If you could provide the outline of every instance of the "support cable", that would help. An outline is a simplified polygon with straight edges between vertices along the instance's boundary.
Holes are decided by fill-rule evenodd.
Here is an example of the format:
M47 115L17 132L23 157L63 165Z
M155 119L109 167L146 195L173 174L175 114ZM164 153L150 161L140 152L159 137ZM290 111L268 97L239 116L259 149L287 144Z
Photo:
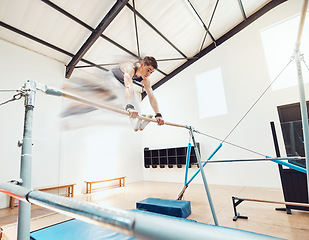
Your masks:
M274 83L279 77L288 66L294 59L294 57L291 57L289 62L288 63L280 72L277 76L264 91L253 104L249 109L238 122L227 135L223 140L222 143L226 141L226 140L232 133L240 124L248 114L259 101L265 94Z
M0 103L0 107L1 106L8 103L16 100L20 100L23 96L23 94L24 93L20 92L18 93L14 95L13 95L12 99L10 99L4 102Z
M223 140L207 134L205 133L203 133L197 130L195 130L193 131L199 134L203 135L216 140L221 141L221 143L225 142L225 143L238 148L245 150L258 155L265 157L266 155L267 154L263 154L249 149L233 143L229 142Z
M307 69L308 71L309 69L309 68L306 62L305 61L304 56L302 54L301 59L305 65Z

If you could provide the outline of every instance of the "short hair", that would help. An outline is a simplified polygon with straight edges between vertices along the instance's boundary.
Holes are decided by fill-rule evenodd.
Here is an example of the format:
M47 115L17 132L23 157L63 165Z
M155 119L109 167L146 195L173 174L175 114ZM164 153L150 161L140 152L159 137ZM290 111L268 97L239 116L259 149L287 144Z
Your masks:
M159 68L158 67L158 66L157 62L155 58L150 56L147 56L143 58L142 62L143 62L146 64L144 65L151 66L155 69Z

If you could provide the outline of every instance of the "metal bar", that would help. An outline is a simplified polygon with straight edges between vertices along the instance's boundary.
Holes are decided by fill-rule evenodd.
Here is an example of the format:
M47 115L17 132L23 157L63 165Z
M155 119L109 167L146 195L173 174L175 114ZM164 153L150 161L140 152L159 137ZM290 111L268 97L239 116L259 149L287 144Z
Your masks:
M190 141L188 144L188 146L186 160L186 165L185 178L184 185L187 185L188 169L189 169L190 161L191 145Z
M300 48L301 38L304 25L305 18L308 4L308 0L304 0L301 17L296 44L295 45L295 50L294 54L296 63L298 79L298 85L300 98L300 102L301 114L303 131L304 139L304 145L306 160L306 166L308 170L309 168L309 132L308 119L308 115L306 103L306 98L305 94L303 78L302 74L301 63L300 64L301 58L299 48ZM309 175L309 171L307 171L307 186L309 186ZM309 196L309 187L308 188L308 198Z
M213 19L215 13L219 2L219 0L217 0L215 6L211 17L208 25L208 29L209 29ZM208 32L206 30L201 46L200 51L202 51L207 35Z
M118 0L103 19L99 24L95 30L86 41L69 63L66 68L66 78L70 77L76 65L86 53L94 43L100 36L102 33L119 13L127 3L130 0Z
M235 199L245 201L259 202L266 203L281 204L294 206L309 207L309 204L303 203L287 202L278 201L268 200L264 200L254 199L246 198L232 197Z
M158 34L168 43L177 51L184 57L186 58L187 56L182 52L171 42L157 29L144 17L137 11L135 10L137 16L141 19L150 27ZM126 6L132 11L134 11L134 8L128 3Z
M202 166L204 166L208 163L219 163L236 162L247 162L264 161L272 161L284 166L286 166L290 168L303 173L307 173L306 169L298 166L297 165L286 162L284 162L280 159L290 160L288 159L295 160L293 159L297 160L302 159L304 158L274 158L268 157L264 159L251 159L233 160L226 160L208 161L201 161L205 164ZM196 174L199 172L197 170L197 172ZM195 175L193 176L194 178L195 176ZM188 181L191 182L191 181L192 180ZM277 160L278 159L280 160Z
M306 174L307 172L307 170L306 169L290 163L279 160L272 160L272 161L284 166L286 166L297 171L301 172Z
M35 82L31 81L27 81L24 86L26 91L25 96L25 108L24 129L23 136L21 153L20 172L20 177L22 180L21 185L25 188L31 190L31 183L32 161L32 135L33 115L33 111L35 102L35 98L36 90ZM23 240L29 238L30 232L30 227L31 207L30 203L24 202L20 202L19 205L18 215L19 213L17 228L17 240Z
M262 161L266 161L283 160L301 160L306 159L303 157L280 157L276 158L268 158L252 159L234 159L220 160L204 161L201 162L213 163L217 163L232 162L249 162Z
M137 22L136 15L135 0L132 0L133 4L133 14L134 18L135 30L136 39L137 47L138 55L139 59L141 59L140 52L139 42L138 35Z
M72 20L78 23L86 28L92 32L93 32L96 30L84 22L74 16L68 12L56 5L48 0L42 0L42 1L61 13L68 17ZM138 56L132 52L122 46L108 37L102 34L101 33L100 37L114 45L130 55L136 58L137 59L139 59L139 56ZM100 67L100 65L88 62L89 63L89 67L95 67L100 68L106 71L108 71L109 70ZM161 70L159 69L156 70L162 74L162 75L166 76L168 75ZM73 53L71 57L75 56L74 55Z
M93 32L96 30L90 26L76 17L71 14L48 0L40 0L42 1L53 8L59 12L63 14L72 20L78 23L92 32ZM112 40L106 36L102 34L101 33L101 37L119 48L138 59L138 56L132 52L127 49L123 47L119 44ZM95 66L95 64L91 65L89 66Z
M199 165L199 169L201 173L204 185L204 186L208 200L211 210L214 222L214 223L217 227L219 225L218 222L212 199L206 178L206 176L202 165L201 160L198 149L195 139L194 135L193 130L194 129L190 128L190 132L194 148L197 159Z
M191 0L185 0L189 5L196 15L200 21L202 23L203 27L210 36L213 42L215 42L215 40L211 33L210 32L208 28L205 24L203 20L202 20L200 16L190 1Z
M226 41L232 37L252 23L260 17L274 8L287 0L273 0L271 1L256 12L247 18L247 20L242 22L218 39L217 38L216 43L213 43L209 45L197 54L195 55L196 59L191 59L186 62L174 70L166 76L164 77L151 87L154 89L154 90L162 85L170 79L186 68L188 67L196 61L207 54ZM146 92L142 92L142 98L146 97Z
M199 224L188 221L183 221L173 218L144 213L140 211L129 211L107 207L102 207L88 202L42 192L35 190L29 190L22 187L7 183L0 183L0 192L2 192L37 205L54 210L63 214L88 222L115 230L126 234L130 234L142 239L159 240L163 239L168 240L172 240L177 239L181 240L190 239L215 239L219 240L230 239L245 240L249 239L256 240L274 240L278 238L251 232L244 231L225 227L221 227L207 224ZM28 235L25 239L30 239Z
M129 113L123 109L121 109L107 105L101 103L97 103L78 96L72 95L68 93L66 93L54 88L50 88L49 86L43 84L37 83L37 89L49 95L65 97L66 98L79 102L92 106L121 114L129 116ZM169 122L165 122L165 125L173 126L175 127L188 128L188 126ZM157 123L156 119L146 117L142 116L138 116L137 118L143 120L145 120L151 122Z
M204 167L207 163L208 159L209 161L217 152L222 146L222 143L220 143L218 147L214 150L212 154L208 157L206 162L203 163L202 167ZM200 167L196 172L187 183L188 184L190 184L195 177L197 176L200 171Z
M74 57L74 54L67 51L56 46L45 41L27 33L16 28L5 23L1 21L0 22L0 26L1 26L14 32L32 40L50 48L71 57ZM82 58L81 61L92 65L105 71L109 71L108 70L93 63L87 60Z
M245 21L247 19L244 8L242 2L242 0L238 0L239 5L244 19Z
M304 0L304 2L301 13L301 17L299 26L297 38L296 45L300 45L301 41L301 39L303 31L305 20L308 4L308 0Z

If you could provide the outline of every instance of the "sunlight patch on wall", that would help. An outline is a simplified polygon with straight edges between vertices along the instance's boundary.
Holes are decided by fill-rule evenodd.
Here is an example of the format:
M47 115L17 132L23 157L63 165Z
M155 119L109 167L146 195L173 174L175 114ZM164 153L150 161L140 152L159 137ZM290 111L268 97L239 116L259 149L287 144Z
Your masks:
M293 55L297 38L298 31L300 19L300 16L297 16L263 30L260 33L264 49L266 60L268 67L270 79L271 83L275 79L288 63ZM282 73L280 76L272 86L272 90L277 90L295 86L298 84L297 77L297 73L295 59L289 65ZM307 19L305 22L302 38L302 43L300 49L300 53L304 55L305 61L308 66L309 56L309 44L307 44L309 41L309 23ZM303 78L304 82L309 82L309 72L306 66L302 63L302 70Z
M196 89L199 114L200 118L207 118L227 114L227 108L224 88L221 71L221 68L216 68L211 70L195 76Z

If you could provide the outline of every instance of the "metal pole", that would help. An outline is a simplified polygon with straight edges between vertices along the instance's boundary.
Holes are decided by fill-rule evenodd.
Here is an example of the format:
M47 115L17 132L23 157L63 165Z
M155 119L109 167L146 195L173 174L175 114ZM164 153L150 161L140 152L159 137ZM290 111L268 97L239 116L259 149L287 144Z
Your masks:
M309 157L308 159L309 153L309 135L308 118L308 114L306 104L306 100L304 86L300 61L300 58L299 45L296 45L295 53L296 67L297 65L298 82L299 88L300 102L301 114L303 131L304 139L304 145L306 161L306 167L308 170L309 164ZM307 170L307 185L309 186L309 175ZM309 196L309 188L308 189L308 198Z
M202 166L204 167L208 162L208 160L210 160L219 150L222 146L222 143L219 144L219 145L207 159L206 161L202 161L204 162ZM190 184L193 180L198 174L200 171L200 167L187 183L188 184Z
M206 177L201 160L197 146L194 135L192 127L190 127L190 132L192 139L193 144L197 159L199 168L201 173L205 189L208 199L211 210L213 217L214 222L217 227L219 225L218 222L216 214L213 203L212 199L208 185L206 178Z
M24 87L26 91L24 105L25 103L24 131L23 135L21 155L20 172L20 177L22 181L21 185L27 189L31 189L31 180L32 158L32 129L33 111L35 99L35 95L36 87L35 82L31 81L27 81ZM17 229L17 239L22 240L29 239L30 235L30 228L31 208L31 204L23 201L19 201L19 211Z
M28 190L22 187L8 183L0 183L0 192L13 196L21 200L36 204L56 211L78 219L112 229L126 234L130 234L142 239L153 240L173 240L204 239L223 240L227 239L232 240L274 240L279 238L256 233L244 231L236 229L216 226L208 224L196 223L189 221L180 221L176 218L144 213L143 211L129 211L107 207L101 207L95 204L61 196L33 190ZM29 239L29 235L28 237L24 239Z
M301 38L303 30L305 19L308 4L308 0L304 0L300 22L299 27L295 48L294 55L296 63L298 79L299 90L300 100L301 114L303 131L304 139L304 145L306 161L306 168L309 169L309 133L308 120L308 116L306 104L306 100L304 86L302 73L300 61L301 59L300 52L300 48ZM307 186L309 186L309 170L307 172ZM308 188L308 198L309 196L309 187Z
M187 185L188 169L189 169L190 161L191 145L190 141L188 144L187 154L186 161L186 165L185 178L184 185Z

